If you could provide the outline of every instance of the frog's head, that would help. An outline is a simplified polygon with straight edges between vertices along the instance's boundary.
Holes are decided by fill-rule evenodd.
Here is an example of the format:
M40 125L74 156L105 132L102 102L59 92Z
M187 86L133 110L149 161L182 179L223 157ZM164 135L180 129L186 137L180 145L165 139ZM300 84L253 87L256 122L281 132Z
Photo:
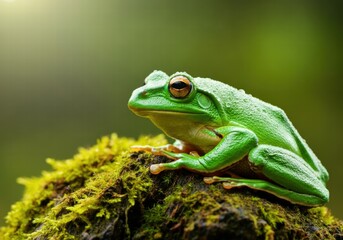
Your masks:
M217 125L220 120L215 101L211 96L197 86L197 79L193 79L190 75L184 72L179 72L169 76L161 71L153 71L145 80L145 85L133 91L132 95L128 103L128 107L137 115L150 118L153 122L166 121L169 119L169 124L174 124L170 121L193 122Z

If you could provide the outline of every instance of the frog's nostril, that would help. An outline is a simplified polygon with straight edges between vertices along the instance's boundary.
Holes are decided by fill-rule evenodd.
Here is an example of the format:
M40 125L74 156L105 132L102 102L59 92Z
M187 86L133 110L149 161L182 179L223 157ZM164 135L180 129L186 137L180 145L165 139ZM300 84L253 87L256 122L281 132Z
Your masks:
M148 91L143 91L140 93L141 97L146 97L148 95L147 92Z

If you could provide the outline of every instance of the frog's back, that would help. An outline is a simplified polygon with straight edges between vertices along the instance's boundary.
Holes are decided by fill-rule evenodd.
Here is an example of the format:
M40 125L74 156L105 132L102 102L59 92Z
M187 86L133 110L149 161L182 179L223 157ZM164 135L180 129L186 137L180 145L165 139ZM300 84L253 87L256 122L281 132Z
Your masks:
M197 82L199 90L212 96L212 99L215 99L218 111L221 116L223 126L224 125L239 125L249 129L255 133L259 140L259 144L267 144L283 148L293 152L300 156L316 170L324 175L323 178L327 180L327 172L318 159L295 128L283 110L259 99L247 94L242 90L239 90L226 84L214 80L197 78Z
M209 79L202 79L200 78L196 80L199 90L212 97L216 103L218 111L221 116L223 126L224 125L238 125L243 126L253 131L258 136L260 144L273 144L290 150L299 154L299 150L293 137L291 129L292 127L285 114L281 109L245 93L243 90L239 90L226 84Z

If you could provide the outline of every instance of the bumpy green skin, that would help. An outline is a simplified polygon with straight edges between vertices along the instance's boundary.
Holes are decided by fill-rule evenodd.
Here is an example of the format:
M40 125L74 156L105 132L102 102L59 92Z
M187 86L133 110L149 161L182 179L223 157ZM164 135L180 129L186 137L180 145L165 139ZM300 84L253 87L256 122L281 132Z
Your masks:
M206 78L194 78L186 73L179 73L169 76L160 71L155 71L145 79L145 85L137 89L133 92L128 104L129 108L139 116L148 117L152 122L169 136L177 140L175 147L179 149L178 154L163 150L167 147L161 147L160 151L165 155L177 160L173 162L152 165L149 170L156 175L165 170L171 170L183 168L206 175L215 176L203 179L208 183L222 181L225 188L239 187L243 186L268 192L296 204L314 206L326 203L329 199L329 192L326 187L329 176L327 171L313 152L299 134L286 115L283 110L253 97L241 90L236 89L223 83ZM216 174L228 170L247 157L250 170L263 178L260 179L217 177ZM185 76L192 84L191 92L186 97L174 97L169 88L169 83L175 76ZM200 156L189 155L189 149L198 152Z

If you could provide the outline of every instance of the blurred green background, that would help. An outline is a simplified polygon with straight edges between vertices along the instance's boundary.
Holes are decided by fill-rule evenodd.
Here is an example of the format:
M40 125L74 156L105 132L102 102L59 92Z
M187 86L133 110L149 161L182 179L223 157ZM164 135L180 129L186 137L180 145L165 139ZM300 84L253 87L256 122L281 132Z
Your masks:
M343 7L342 1L175 1L149 0L145 1L115 0L0 0L0 210L0 225L4 223L3 219L11 204L22 197L23 187L15 183L19 176L39 176L41 171L51 169L45 162L46 157L65 159L75 154L79 146L91 146L99 137L115 132L122 136L136 137L142 134L156 134L161 132L148 121L135 116L127 108L127 101L133 89L142 85L144 78L156 68L170 74L179 71L186 71L194 76L210 77L230 84L266 101L283 108L299 131L330 172L329 188L331 192L330 208L335 215L343 219L343 194L341 185L343 181L343 160L341 155L342 141L342 62L343 25L341 20Z

